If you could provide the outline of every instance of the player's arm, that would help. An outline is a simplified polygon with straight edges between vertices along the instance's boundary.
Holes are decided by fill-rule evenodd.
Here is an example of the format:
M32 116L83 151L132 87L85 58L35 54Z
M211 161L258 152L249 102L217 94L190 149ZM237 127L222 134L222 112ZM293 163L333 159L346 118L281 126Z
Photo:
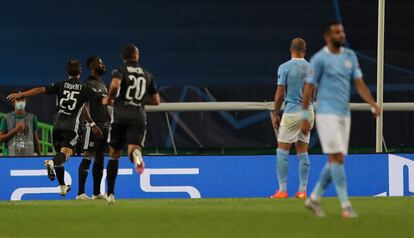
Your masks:
M117 77L113 77L111 83L109 90L108 95L107 97L104 97L102 101L103 105L112 105L116 95L121 85L122 80L121 79Z
M7 96L7 99L11 101L13 101L17 98L24 97L29 97L41 94L46 93L46 87L37 87L26 91L18 93L13 93Z
M279 112L285 97L285 90L287 82L287 71L285 70L283 65L282 65L278 67L277 76L277 87L274 98L274 112L273 114L272 121L274 128L279 128L280 121Z
M82 110L82 114L84 118L87 122L91 128L94 135L100 139L103 138L103 134L101 130L95 123L90 115L89 110L88 112L87 107L88 103L86 102Z
M34 131L33 134L34 143L35 147L35 150L38 156L41 156L41 147L40 142L37 131Z
M25 129L25 125L23 121L18 122L16 126L16 127L9 131L7 129L7 123L5 118L4 115L1 119L0 126L0 142L6 142L20 132L24 131Z
M273 120L273 124L274 128L279 128L280 119L279 115L280 109L284 100L285 96L285 86L283 85L278 85L274 97L274 107Z
M310 62L311 66L308 73L308 77L306 79L303 90L302 109L302 118L301 133L307 134L310 132L311 126L309 119L310 119L309 105L310 105L312 100L315 98L316 88L323 71L323 60L317 57L313 57Z
M380 109L374 100L369 89L362 78L359 78L355 79L355 86L359 95L360 95L362 99L370 105L374 111L373 112L376 117L380 115L381 111Z
M308 108L313 97L314 97L315 87L316 86L311 83L305 83L303 90L302 113L302 120L303 118L301 129L302 133L307 134L310 132L311 125L309 120L310 116L310 112L309 112Z
M35 151L39 157L40 155L41 157L41 147L39 138L37 130L38 130L38 120L36 116L34 116L33 119L33 133L34 147Z
M155 80L151 73L148 73L148 77L150 81L150 82L147 88L147 92L149 96L145 98L145 101L144 101L146 105L159 105L160 103L160 97Z
M159 93L156 93L146 98L145 103L147 105L159 105L160 103L160 97Z
M368 103L371 107L371 109L375 117L377 117L380 115L381 111L372 97L370 91L366 85L363 79L363 75L361 70L359 64L356 54L352 51L352 58L351 56L352 66L352 77L354 80L355 86L358 93L364 101Z

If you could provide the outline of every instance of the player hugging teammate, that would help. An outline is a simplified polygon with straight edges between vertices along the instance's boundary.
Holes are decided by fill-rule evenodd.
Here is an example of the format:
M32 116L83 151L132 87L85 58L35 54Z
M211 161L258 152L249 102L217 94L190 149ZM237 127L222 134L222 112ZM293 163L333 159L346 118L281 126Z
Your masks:
M90 198L85 194L84 187L92 158L95 161L93 167L94 186L93 199L106 199L110 204L115 202L114 192L115 182L118 171L118 162L122 150L127 143L128 147L128 156L133 163L138 174L142 174L145 166L141 151L144 146L147 122L145 110L145 105L159 105L160 99L153 75L138 64L139 56L138 48L132 44L128 44L122 50L121 55L124 65L112 71L112 80L108 95L107 90L102 80L102 76L105 71L105 66L100 58L95 56L88 59L86 64L91 73L84 84L80 80L82 66L78 60L72 59L67 63L67 69L68 79L43 87L38 87L22 92L10 94L7 98L12 101L17 98L34 96L45 93L57 96L57 104L54 118L52 138L56 153L51 160L45 160L44 165L47 170L48 177L53 182L57 176L60 187L60 193L63 197L70 191L71 187L65 184L64 177L65 172L64 167L65 162L74 154L74 149L80 138L79 131L81 124L81 114L86 119L83 140L84 158L79 167L79 189L77 199L84 200ZM104 154L109 136L109 153L110 157L107 167L107 196L101 195L100 184L103 174ZM112 124L109 125L110 118L107 106L113 105L113 113Z

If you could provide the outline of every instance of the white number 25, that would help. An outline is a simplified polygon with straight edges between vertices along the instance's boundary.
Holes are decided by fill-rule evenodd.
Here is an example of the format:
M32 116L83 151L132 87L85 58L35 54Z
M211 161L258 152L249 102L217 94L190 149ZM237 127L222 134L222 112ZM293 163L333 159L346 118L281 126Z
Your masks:
M80 93L81 92L75 91L70 91L64 90L63 92L64 98L61 98L60 103L60 107L66 109L66 106L64 106L64 102L71 101L71 104L68 104L68 105L67 109L72 111L73 110L76 108L77 100L75 96L76 95Z

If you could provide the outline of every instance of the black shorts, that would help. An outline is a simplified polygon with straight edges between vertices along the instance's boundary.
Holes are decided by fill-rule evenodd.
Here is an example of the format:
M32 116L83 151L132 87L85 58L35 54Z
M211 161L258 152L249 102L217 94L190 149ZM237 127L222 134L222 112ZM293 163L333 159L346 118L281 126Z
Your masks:
M127 124L117 123L112 123L110 131L110 141L109 143L112 148L116 150L122 150L123 146L126 144L130 145L131 144L140 145L143 149L146 135L146 126L145 124L141 125Z
M109 128L104 126L98 125L101 130L103 134L103 138L100 139L96 137L92 130L90 126L86 125L82 133L82 143L81 143L83 152L84 151L93 152L102 152L104 153L107 149L107 142L108 138Z
M79 134L74 131L68 130L54 129L52 135L53 145L56 152L60 152L60 151L62 147L66 147L71 149L74 150L79 139Z

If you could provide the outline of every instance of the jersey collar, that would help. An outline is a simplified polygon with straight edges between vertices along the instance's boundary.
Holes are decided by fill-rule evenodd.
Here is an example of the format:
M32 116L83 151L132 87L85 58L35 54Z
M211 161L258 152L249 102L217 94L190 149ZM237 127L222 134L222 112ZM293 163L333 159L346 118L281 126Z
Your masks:
M330 54L334 55L338 55L343 53L344 51L344 47L340 47L340 51L339 54L335 54L331 52L330 51L326 45L323 49L324 51Z
M290 58L293 60L306 60L303 58Z

